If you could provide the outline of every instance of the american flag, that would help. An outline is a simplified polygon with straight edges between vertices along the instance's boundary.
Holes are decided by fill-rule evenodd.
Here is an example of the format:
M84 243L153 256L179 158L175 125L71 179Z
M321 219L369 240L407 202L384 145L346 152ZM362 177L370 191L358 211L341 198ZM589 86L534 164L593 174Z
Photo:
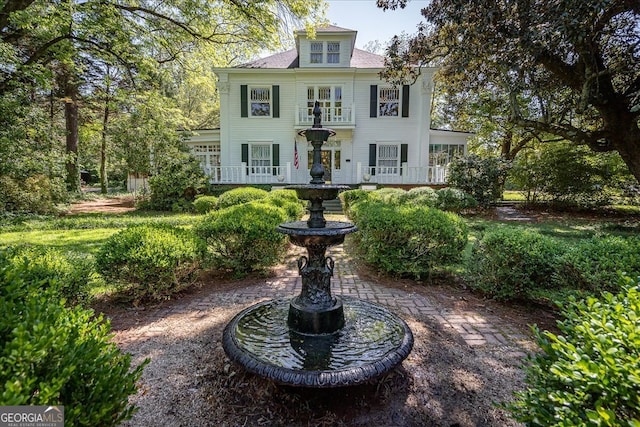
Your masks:
M299 159L297 145L297 141L294 141L294 166L297 170L299 167Z

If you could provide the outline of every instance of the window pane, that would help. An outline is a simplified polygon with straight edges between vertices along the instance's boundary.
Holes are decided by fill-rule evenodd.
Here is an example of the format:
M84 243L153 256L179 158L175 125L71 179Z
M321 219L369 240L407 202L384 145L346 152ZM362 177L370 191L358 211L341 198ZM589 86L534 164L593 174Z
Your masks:
M398 158L399 149L398 145L378 145L378 159L377 164L380 169L380 174L397 174L398 172L399 156Z
M270 88L266 87L257 87L255 88L251 88L250 92L250 96L251 116L261 117L270 116L271 113L270 108Z
M327 51L330 52L339 52L340 50L340 42L327 42Z
M323 49L323 43L321 42L312 42L310 48L311 46L311 52L318 53L318 52L322 53Z
M381 88L379 94L379 116L398 116L399 108L399 103L400 95L399 88Z

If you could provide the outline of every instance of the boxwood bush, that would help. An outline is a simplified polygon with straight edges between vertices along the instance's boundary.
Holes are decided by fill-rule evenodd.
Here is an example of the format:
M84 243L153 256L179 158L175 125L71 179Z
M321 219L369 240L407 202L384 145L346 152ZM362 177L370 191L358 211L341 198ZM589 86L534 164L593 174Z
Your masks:
M114 279L119 283L121 290L130 292L137 299L164 299L190 285L199 271L199 262L204 252L204 245L189 231L163 224L131 226L111 236L101 247L96 257L98 270L107 278Z
M68 308L55 291L56 286L50 278L43 281L33 278L23 265L12 265L0 252L0 405L65 405L65 424L75 426L114 426L131 417L135 409L128 401L129 396L136 392L136 382L141 376L144 363L132 369L130 356L123 354L111 340L109 323L100 316L94 316L93 312L80 307Z
M259 271L276 264L283 256L287 246L286 236L275 231L276 226L288 220L288 213L283 209L263 201L256 201L229 207L209 213L194 227L195 234L206 242L208 258L212 267L230 271L236 277L242 277L253 271Z
M365 261L376 266L387 273L412 276L418 278L430 274L435 266L453 262L459 258L467 242L467 226L460 216L431 208L407 206L393 206L382 202L370 201L362 201L352 206L354 220L360 231L354 236L358 249Z
M266 198L262 200L269 204L282 208L287 213L288 221L294 221L299 219L304 215L305 211L306 202L299 199L296 192L293 190L280 189L269 192Z
M471 255L467 261L467 280L471 287L481 290L491 296L503 300L528 297L531 291L538 287L555 287L554 277L558 270L563 255L566 249L559 241L532 230L508 227L502 227L487 232L472 247Z
M478 206L478 202L470 195L459 189L448 187L438 190L436 194L437 200L434 206L442 210L457 212L467 209L471 209Z
M560 286L571 286L590 291L599 291L604 290L617 291L619 273L625 273L633 277L640 276L640 238L636 237L625 238L617 236L598 236L581 242L574 246L563 256L561 269L556 278Z
M411 189L407 191L401 195L400 199L402 203L407 203L422 206L433 207L437 207L438 197L437 193L433 188L429 187L417 187Z
M363 200L367 200L371 192L359 189L352 190L348 190L340 193L339 196L344 212L347 217L351 218L350 214L350 210L353 204Z
M269 193L268 191L262 189L251 187L238 187L221 194L218 199L218 209L222 209L256 200L263 199L267 197Z
M217 204L218 198L214 196L199 196L194 200L193 205L196 212L200 214L204 214L209 212L217 208Z
M518 394L518 398L510 408L516 419L532 426L640 426L640 334L638 325L640 321L640 287L627 277L621 287L625 290L618 295L604 293L599 299L592 297L582 301L572 301L563 309L565 320L559 323L560 335L536 330L537 340L542 352L533 357L525 368L528 390Z
M31 246L20 246L5 250L6 260L12 268L19 269L22 273L22 278L29 283L42 283L43 287L53 283L55 287L54 291L67 300L69 305L82 304L88 304L90 297L90 289L102 279L96 273L93 261L88 257L77 254L65 254L56 249Z

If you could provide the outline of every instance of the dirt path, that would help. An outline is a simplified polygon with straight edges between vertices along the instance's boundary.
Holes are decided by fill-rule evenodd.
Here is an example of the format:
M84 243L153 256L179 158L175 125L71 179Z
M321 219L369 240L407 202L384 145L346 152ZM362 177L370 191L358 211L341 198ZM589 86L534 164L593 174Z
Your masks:
M118 196L107 198L102 198L84 201L72 204L67 212L70 215L84 213L123 213L133 211L137 208L135 208L134 197L131 195L125 195L123 196Z

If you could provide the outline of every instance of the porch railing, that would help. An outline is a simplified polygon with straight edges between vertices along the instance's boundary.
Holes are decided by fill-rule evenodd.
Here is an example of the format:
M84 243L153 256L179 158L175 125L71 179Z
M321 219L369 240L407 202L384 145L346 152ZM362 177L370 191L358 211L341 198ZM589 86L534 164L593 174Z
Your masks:
M244 163L238 166L220 166L203 168L210 183L215 184L278 184L291 182L291 163L288 163L284 166L250 166Z
M448 166L409 167L405 163L400 167L373 167L365 166L360 163L357 164L356 179L358 183L395 184L417 185L422 184L447 184Z

